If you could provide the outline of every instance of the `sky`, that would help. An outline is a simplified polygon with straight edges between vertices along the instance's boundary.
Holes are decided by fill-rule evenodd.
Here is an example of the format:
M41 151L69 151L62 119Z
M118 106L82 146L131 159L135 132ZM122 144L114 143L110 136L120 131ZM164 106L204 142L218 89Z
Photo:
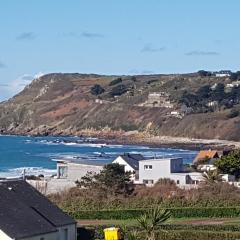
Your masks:
M240 23L239 13L240 9L240 0L234 0L106 0L1 0L0 7L0 100L5 100L23 89L25 85L29 84L33 78L52 72L69 72L111 74L145 74L194 72L201 69L208 70L214 70L229 69L235 71L240 69L239 55L240 51L240 33L239 29Z

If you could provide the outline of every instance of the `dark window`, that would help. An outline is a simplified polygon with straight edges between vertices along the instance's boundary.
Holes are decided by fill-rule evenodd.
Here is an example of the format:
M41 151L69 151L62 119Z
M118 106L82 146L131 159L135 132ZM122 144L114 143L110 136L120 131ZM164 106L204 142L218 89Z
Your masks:
M177 180L177 184L180 184L180 182L181 181Z
M147 170L151 170L152 169L152 165L144 165L144 169Z

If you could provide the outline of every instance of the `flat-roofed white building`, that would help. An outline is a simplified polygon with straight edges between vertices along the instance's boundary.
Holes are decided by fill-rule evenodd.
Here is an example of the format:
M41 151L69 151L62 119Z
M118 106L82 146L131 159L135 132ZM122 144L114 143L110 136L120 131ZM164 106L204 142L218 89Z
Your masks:
M57 178L60 179L66 179L72 181L82 180L80 179L85 176L88 172L98 173L103 169L103 165L99 165L88 163L75 162L62 160L58 160L57 163Z
M163 159L152 159L139 161L139 183L145 184L149 186L153 185L158 182L159 179L166 178L176 181L174 182L180 187L191 187L196 186L201 180L202 182L202 174L197 172L184 172L183 158L165 158Z

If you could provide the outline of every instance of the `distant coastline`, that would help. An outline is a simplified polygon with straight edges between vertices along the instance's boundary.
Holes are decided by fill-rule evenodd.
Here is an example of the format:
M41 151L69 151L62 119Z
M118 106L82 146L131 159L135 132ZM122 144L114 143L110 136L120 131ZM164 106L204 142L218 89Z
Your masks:
M23 136L42 137L46 136L53 137L81 137L92 138L91 143L121 144L134 145L142 145L151 147L162 148L170 148L191 150L210 149L236 148L240 148L240 142L232 141L217 139L200 139L183 137L163 136L155 136L143 133L136 131L125 132L121 131L97 131L87 129L89 130L84 130L75 134L70 134L62 132L60 133L39 133L35 134L17 133L2 133L0 136Z

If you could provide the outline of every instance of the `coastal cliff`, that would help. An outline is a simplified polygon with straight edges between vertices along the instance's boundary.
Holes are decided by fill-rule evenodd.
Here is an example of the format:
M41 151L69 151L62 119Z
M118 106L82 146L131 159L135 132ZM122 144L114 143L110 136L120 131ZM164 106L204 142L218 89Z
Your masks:
M109 76L91 74L65 73L55 73L45 75L35 80L21 92L12 98L0 104L0 130L2 134L59 135L101 134L101 132L112 134L119 133L134 132L142 136L150 135L210 139L240 140L240 127L238 87L232 86L234 84L229 77L201 76L199 74L167 75Z

